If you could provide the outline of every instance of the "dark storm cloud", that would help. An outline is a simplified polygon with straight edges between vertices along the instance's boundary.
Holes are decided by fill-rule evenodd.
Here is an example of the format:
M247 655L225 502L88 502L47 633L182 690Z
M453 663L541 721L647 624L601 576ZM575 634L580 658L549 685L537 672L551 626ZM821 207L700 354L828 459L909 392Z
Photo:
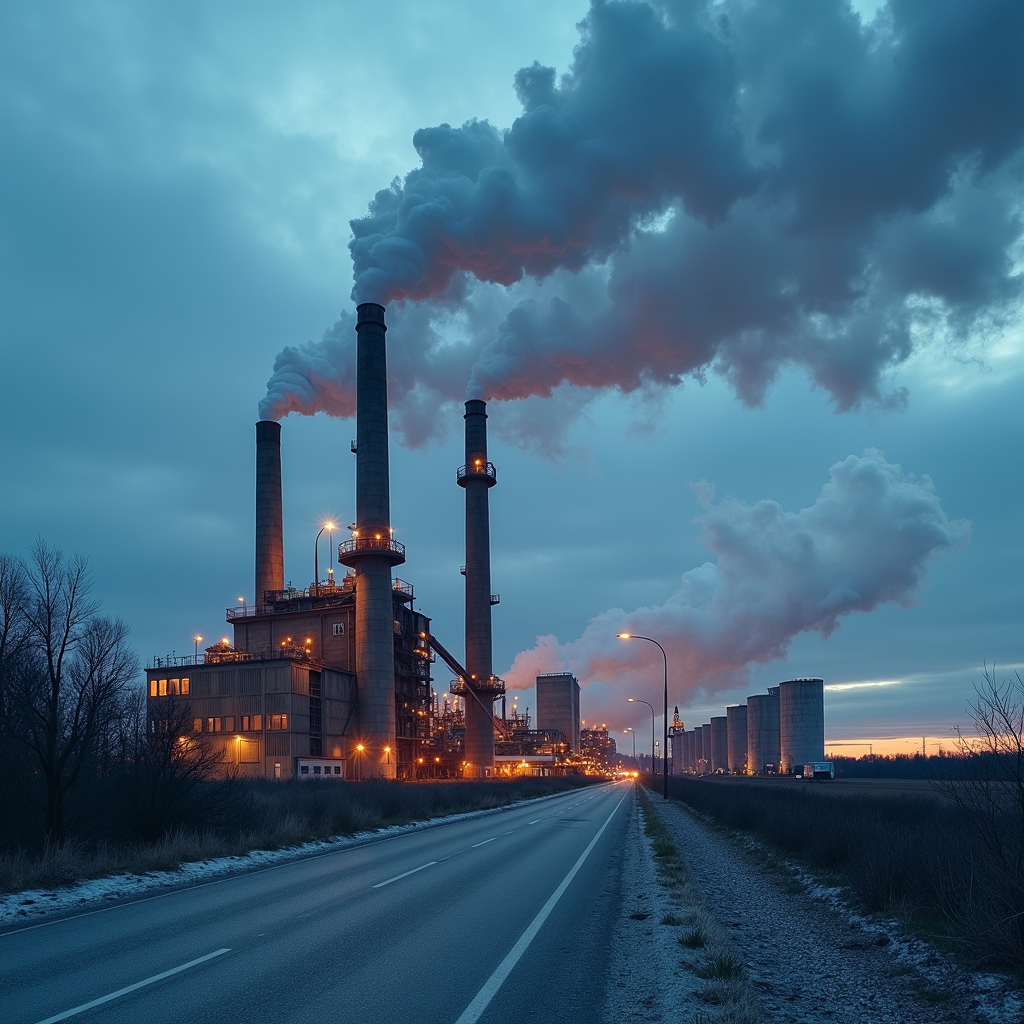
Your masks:
M595 2L581 26L582 38L566 76L535 64L515 76L523 113L504 133L482 121L419 130L413 139L423 164L374 197L367 217L353 221L354 298L392 303L396 325L418 304L417 337L394 395L420 405L424 414L407 423L406 440L415 444L438 429L429 409L460 398L467 376L471 395L508 400L549 395L562 385L625 390L722 372L745 403L757 404L783 367L802 366L842 410L864 403L901 404L906 395L886 379L921 343L954 342L999 326L1020 304L1020 278L1012 252L1021 235L1020 198L1024 121L1024 6L1012 0L893 2L867 27L841 0L795 0L786 4L731 0L718 4L687 0L660 4ZM351 415L353 337L334 330L323 343L281 353L262 410L265 415L322 411ZM575 302L567 279L588 277L602 284L599 298ZM501 298L472 306L481 281L510 287Z

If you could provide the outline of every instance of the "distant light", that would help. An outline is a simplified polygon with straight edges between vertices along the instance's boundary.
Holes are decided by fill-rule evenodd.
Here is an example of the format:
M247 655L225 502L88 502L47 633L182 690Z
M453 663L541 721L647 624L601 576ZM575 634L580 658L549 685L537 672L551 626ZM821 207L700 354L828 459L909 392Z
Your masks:
M385 746L384 750L385 750L386 753L390 753L391 749L390 746Z
M226 646L229 645L229 638L225 637L221 639L221 644Z
M328 522L324 523L324 528L330 530L334 530L336 525L332 522L328 521Z
M362 744L358 744L356 749L360 752L363 752L365 748Z
M631 639L631 634L623 632L617 634L617 637L623 639Z
M244 603L244 598L243 596L239 596L238 599L239 601Z
M627 698L628 702L635 702L635 699L633 698Z

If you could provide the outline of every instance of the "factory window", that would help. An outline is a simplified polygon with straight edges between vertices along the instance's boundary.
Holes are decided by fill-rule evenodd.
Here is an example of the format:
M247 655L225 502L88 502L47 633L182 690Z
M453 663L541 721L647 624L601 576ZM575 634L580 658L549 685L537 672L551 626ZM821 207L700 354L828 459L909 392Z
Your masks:
M228 716L224 718L224 730L228 732L234 732L235 720L234 716Z
M255 763L259 761L259 742L256 740L241 740L239 744L239 763Z
M149 682L149 697L157 697L157 689L158 681L155 679L151 679Z
M193 718L193 732L197 733L201 733L203 724L202 718Z
M271 730L288 730L288 714L274 714L267 716L267 728Z
M206 719L207 725L205 731L217 733L224 731L224 719L221 717L211 717ZM233 721L233 719L229 719L229 721Z
M314 775L320 775L321 773L321 767L319 766L314 766L313 771Z
M300 768L300 773L304 775L309 773L309 767L303 764ZM274 767L279 767L278 765Z
M190 691L190 679L187 677L185 677L180 680L181 686L181 695L188 695Z
M252 731L262 731L262 715L246 715L241 717L241 731L245 732Z
M158 685L157 696L167 696L167 679L162 679L158 681Z
M332 630L334 636L341 636L345 635L345 624L341 622L337 623L333 623Z

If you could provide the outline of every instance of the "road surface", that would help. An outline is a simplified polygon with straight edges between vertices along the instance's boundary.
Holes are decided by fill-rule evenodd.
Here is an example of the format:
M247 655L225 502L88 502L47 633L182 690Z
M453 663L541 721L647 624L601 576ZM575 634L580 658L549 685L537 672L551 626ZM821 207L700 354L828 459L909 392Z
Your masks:
M589 788L494 814L456 822L60 920L0 933L0 1020L4 1024L216 1022L334 1022L436 1024L505 1024L593 1021L601 1015L610 934L618 913L621 852L631 788L622 783Z

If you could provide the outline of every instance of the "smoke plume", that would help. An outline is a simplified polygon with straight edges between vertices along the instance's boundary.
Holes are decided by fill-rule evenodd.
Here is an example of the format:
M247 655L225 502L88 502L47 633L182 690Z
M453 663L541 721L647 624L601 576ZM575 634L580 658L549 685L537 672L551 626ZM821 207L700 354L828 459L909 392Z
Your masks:
M671 698L682 705L692 694L721 691L744 683L752 666L785 658L790 643L798 634L812 632L828 637L849 613L868 612L884 603L910 604L924 577L929 559L967 543L971 524L948 519L929 478L909 476L875 449L835 464L814 505L791 513L769 499L749 505L730 497L715 504L709 484L695 488L703 510L696 518L702 542L717 558L683 574L678 590L662 605L627 611L613 608L594 617L578 640L560 644L555 636L538 637L535 647L518 655L505 677L512 688L531 688L539 672L572 671L584 686L593 686L587 705L622 717L622 684L647 686L661 674L661 655L651 643L616 639L621 630L658 639L667 650Z
M1024 6L1016 0L893 0L867 25L844 0L667 0L647 3L593 0L567 74L534 64L514 77L522 113L506 131L480 120L420 129L412 138L421 164L374 196L366 216L353 221L354 299L389 303L393 339L413 329L392 394L413 409L404 428L407 444L435 434L441 407L469 396L501 400L549 396L560 388L621 389L674 385L712 370L726 377L744 403L757 404L783 368L800 367L845 410L867 402L898 406L906 397L891 376L920 344L957 342L997 329L1020 307L1021 279L1012 255L1022 233L1020 197L1024 129ZM342 320L318 342L280 353L262 413L351 413L354 336Z

